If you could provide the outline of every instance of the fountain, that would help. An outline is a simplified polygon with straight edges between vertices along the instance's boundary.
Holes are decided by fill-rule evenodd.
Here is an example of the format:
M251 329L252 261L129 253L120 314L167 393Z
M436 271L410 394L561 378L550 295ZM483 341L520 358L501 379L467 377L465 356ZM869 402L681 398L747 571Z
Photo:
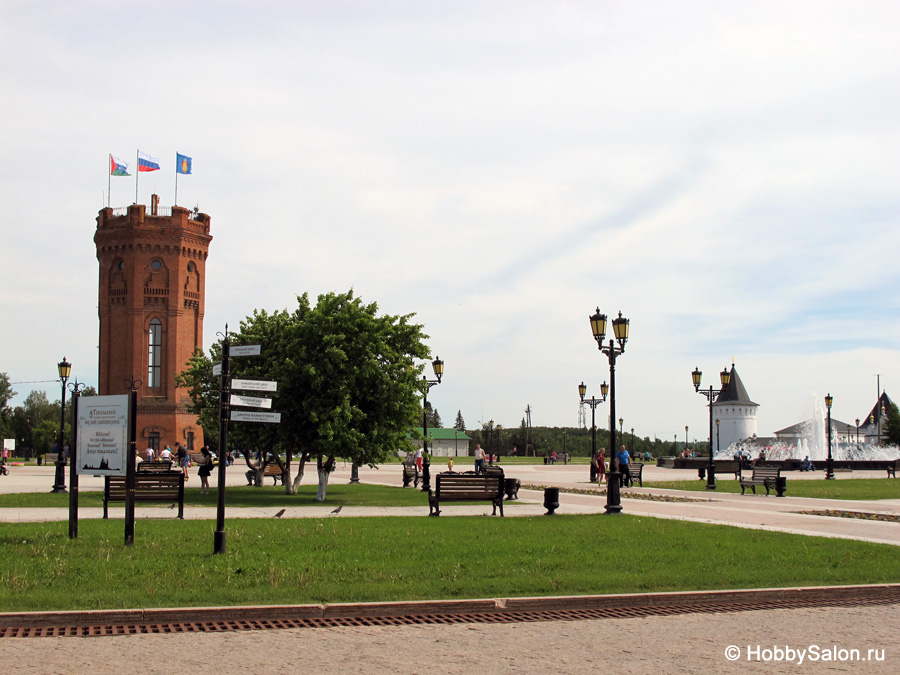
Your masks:
M754 459L764 452L767 461L784 462L791 460L801 461L808 456L810 461L823 468L828 454L827 450L828 440L826 425L827 416L823 400L813 394L813 417L800 425L800 434L794 442L780 440L767 445L752 442L736 443L716 453L715 459L731 459L739 449L746 449ZM849 438L841 439L832 419L832 456L835 462L885 462L900 458L900 447L889 445L879 445L873 442L855 442L850 433Z

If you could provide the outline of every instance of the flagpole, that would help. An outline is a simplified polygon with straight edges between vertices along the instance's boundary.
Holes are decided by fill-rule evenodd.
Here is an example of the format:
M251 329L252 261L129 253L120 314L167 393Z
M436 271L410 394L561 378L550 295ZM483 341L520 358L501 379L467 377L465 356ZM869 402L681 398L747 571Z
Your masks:
M140 169L139 150L138 148L136 156L136 164L135 171L136 183L135 204L139 203L138 202L138 186Z
M179 170L177 156L177 152L176 155L176 160L175 183L175 196L174 205L177 206L177 196L178 178Z
M110 206L110 196L111 184L112 162L112 156L110 153L109 160L107 169L108 175L108 180L107 203L107 208L111 207Z

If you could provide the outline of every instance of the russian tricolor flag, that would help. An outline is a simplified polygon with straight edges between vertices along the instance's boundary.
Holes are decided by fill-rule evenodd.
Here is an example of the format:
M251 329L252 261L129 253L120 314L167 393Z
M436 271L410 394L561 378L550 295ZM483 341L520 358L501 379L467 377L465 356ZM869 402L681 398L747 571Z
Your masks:
M140 151L138 151L138 172L145 172L160 170L160 165L158 159Z

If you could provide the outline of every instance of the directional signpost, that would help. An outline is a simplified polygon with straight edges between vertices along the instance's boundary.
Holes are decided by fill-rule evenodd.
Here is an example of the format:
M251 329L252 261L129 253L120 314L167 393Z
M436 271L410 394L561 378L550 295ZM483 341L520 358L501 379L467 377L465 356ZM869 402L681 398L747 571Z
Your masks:
M281 413L238 410L230 410L231 405L260 410L271 409L273 399L257 396L248 396L232 393L233 389L252 392L277 392L277 381L230 379L230 358L234 356L259 356L261 352L261 345L230 345L227 324L222 346L222 363L213 365L213 374L220 377L220 455L227 452L228 421L266 423L281 423ZM224 554L226 537L224 528L225 514L225 493L226 461L220 456L218 480L217 528L214 535L214 554Z

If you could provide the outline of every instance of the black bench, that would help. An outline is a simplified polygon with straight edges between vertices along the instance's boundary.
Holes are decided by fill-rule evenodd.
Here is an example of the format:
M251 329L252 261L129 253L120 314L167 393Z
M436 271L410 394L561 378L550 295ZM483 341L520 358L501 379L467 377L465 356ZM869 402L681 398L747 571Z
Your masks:
M440 501L490 501L493 506L493 515L495 515L498 507L503 518L503 499L505 488L505 479L501 471L496 470L488 474L446 472L438 474L435 479L435 488L429 492L429 516L440 516Z
M632 485L636 480L642 488L642 472L644 465L638 462L629 462L624 468L620 467L620 471L622 474L623 483L626 482L626 475L627 477L627 482Z
M164 460L153 460L151 461L142 461L137 464L137 471L140 473L166 473L171 471L172 461Z
M757 486L764 486L768 497L771 488L777 490L777 496L783 496L786 480L780 477L780 467L774 466L757 466L753 468L751 477L749 479L741 478L739 480L741 487L741 495L745 494L745 488L750 487L754 495Z
M179 470L166 473L136 473L134 477L135 492L134 490L134 502L178 502L178 518L183 519L184 499L184 474ZM113 502L126 502L126 476L105 476L103 518L108 519L108 503Z
M409 464L403 463L403 474L402 478L403 482L403 487L410 487L410 483L412 483L414 487L418 487L420 480L420 475L415 465L413 464Z

